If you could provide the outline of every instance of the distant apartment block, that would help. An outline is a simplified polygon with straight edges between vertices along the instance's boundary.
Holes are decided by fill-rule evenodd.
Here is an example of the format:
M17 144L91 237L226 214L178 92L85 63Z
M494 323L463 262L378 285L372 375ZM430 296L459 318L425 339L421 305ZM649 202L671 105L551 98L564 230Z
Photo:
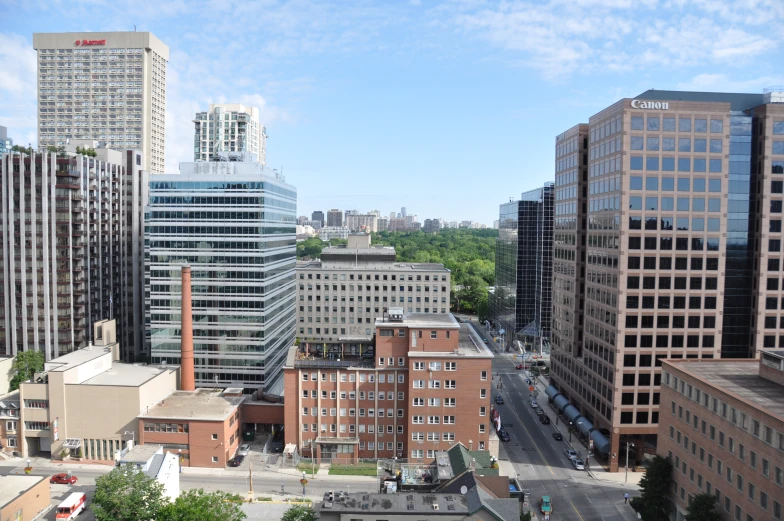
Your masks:
M445 450L458 441L472 449L487 450L492 428L490 418L490 397L492 393L492 354L469 324L459 324L451 314L433 313L404 313L402 309L392 308L370 325L376 337L375 350L363 351L347 343L326 351L316 344L304 342L290 349L285 371L285 443L294 445L300 453L327 462L356 462L358 458L407 458L409 462L430 462L437 452Z
M333 239L348 239L350 232L348 228L343 226L339 227L332 226L329 226L318 229L315 229L319 236L320 240L327 242Z
M65 146L68 140L79 139L99 140L109 148L120 150L131 149L141 152L143 170L155 174L164 173L165 146L166 77L170 49L150 32L128 32L34 33L33 45L37 52L38 92L38 146Z
M354 215L347 215L345 221L347 226L351 232L369 233L378 231L377 226L378 217L374 214L358 214Z
M28 156L15 153L3 155L1 165L3 185L0 209L3 226L2 275L0 318L0 343L8 356L27 349L43 351L48 360L88 345L92 324L109 316L117 319L123 358L130 361L142 353L143 341L143 203L146 199L147 179L141 154L135 151L119 151L99 147L96 141L72 139L65 154L45 153ZM95 149L96 158L74 154L77 146Z
M209 110L196 113L194 120L195 129L194 136L194 161L211 161L216 158L218 152L250 152L255 154L261 164L266 165L266 130L259 118L259 109L255 107L247 107L241 104L210 104Z
M344 225L343 218L343 212L338 209L332 209L327 212L327 219L326 226L335 227L341 227Z
M397 262L394 248L385 246L373 246L369 235L350 235L347 246L323 248L320 260L297 262L297 336L315 342L341 343L368 345L372 343L375 319L383 315L385 309L396 307L403 308L406 313L448 313L450 308L451 272L441 264L417 264Z
M312 211L311 221L318 222L318 226L313 225L315 226L313 227L319 228L324 226L328 224L325 221L324 213L321 211L314 211L313 213Z

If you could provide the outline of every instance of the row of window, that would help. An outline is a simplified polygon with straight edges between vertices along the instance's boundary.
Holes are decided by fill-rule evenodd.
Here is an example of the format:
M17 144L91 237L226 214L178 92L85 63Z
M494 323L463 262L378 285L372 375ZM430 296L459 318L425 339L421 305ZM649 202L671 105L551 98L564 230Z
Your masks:
M182 424L179 423L175 424L163 423L145 422L143 427L145 432L156 432L179 433L189 433L189 424L186 423Z
M688 277L682 276L671 277L669 276L639 276L635 275L627 277L627 289L657 289L657 279L658 281L658 289L693 290L717 290L718 277L703 277L700 275ZM767 279L770 281L768 285L770 289L777 289L777 285L778 279ZM638 263L635 267L630 269L641 269ZM702 263L692 263L692 266L699 265ZM702 261L698 257L696 260ZM669 307L660 305L659 307Z
M646 122L646 118L642 116L631 116L631 130L663 131L668 132L676 132L676 117L667 117L653 116L649 115ZM696 117L693 121L691 116L679 116L677 119L677 132L683 132L708 133L708 119ZM723 120L719 119L710 119L710 133L723 133Z
M630 156L630 171L657 171L672 172L676 171L676 160L677 160L677 172L722 173L722 159L713 159L682 157L675 158L671 157L647 156Z
M341 400L356 400L356 391L340 391L339 395ZM374 391L368 391L367 393L364 391L359 391L359 400L365 400L367 396L367 400L372 401L376 400L376 395ZM391 391L385 393L384 391L378 391L378 400L383 401L386 399L390 401L394 400L394 393ZM318 399L318 392L314 390L302 390L302 398L307 399ZM327 391L321 390L321 399L329 399L336 400L338 395L337 391ZM400 401L405 400L403 392L397 392L397 399Z
M630 139L630 150L667 151L692 152L692 141L693 143L693 152L708 152L708 143L710 153L722 153L723 139L715 139L695 138L693 141L690 137L682 138L666 137L650 136L646 137L633 135Z
M390 289L394 292L399 288L400 293L406 291L405 285L397 286L394 285L390 286L382 285L384 286L357 285L356 289L360 292L363 288L367 291L371 291L371 287L374 291L379 291L380 287L384 292ZM424 286L418 285L417 286L409 285L407 287L407 291L413 292L415 287L417 292L422 292ZM338 284L332 284L331 288L334 292L338 290ZM300 282L299 287L299 291L304 291L306 286ZM323 288L326 292L330 290L330 285L325 283ZM423 290L426 292L430 292L431 286L425 285ZM432 292L439 292L439 286L432 286ZM315 290L322 290L321 284L315 284ZM340 287L341 291L346 291L346 285L341 283ZM312 284L308 284L307 288L310 292L314 289ZM348 286L350 291L354 290L354 284L349 284ZM441 286L441 291L446 293L447 287L445 286Z
M673 258L668 256L657 257L655 256L646 256L642 257L636 256L629 256L627 259L627 268L633 270L641 269L649 270L653 270L657 269L657 259L658 261L658 269L663 270L673 270ZM674 270L687 270L696 271L706 269L710 271L714 271L718 269L718 257L712 257L704 258L701 256L692 256L691 258L685 257L675 257ZM773 270L769 266L769 271L777 271L778 269L778 259L769 259L777 261L773 265L777 267ZM644 286L647 284L645 280L649 278L645 276L644 280Z
M676 191L676 178L668 177L646 176L644 186L642 176L630 176L630 190L643 190L643 185L645 190L654 191ZM677 191L694 192L706 192L706 181L711 187L710 191L717 192L721 192L721 181L718 179L713 179L682 177L677 178Z
M302 412L302 416L318 416L325 417L329 416L334 417L338 416L343 417L356 417L357 410L354 408L321 408L319 416L319 409L314 407L311 408L303 407ZM359 408L359 418L367 417L372 418L376 417L376 412L378 418L382 418L386 417L390 418L394 418L394 409L391 409ZM403 409L398 409L397 417L403 417Z
M400 275L398 279L398 275L374 274L372 280L391 280L393 281L398 280L403 281L406 280L427 281L431 280L431 275ZM338 280L342 281L351 280L363 280L362 274L342 274L333 273L331 274L323 274L323 280ZM308 273L306 278L305 273L299 272L299 280L309 279L322 280L322 273L316 273L314 278L314 273ZM439 280L439 275L432 275L432 280L436 281L440 280L444 282L448 280L446 275L441 275ZM365 274L364 280L371 280L371 274Z
M719 251L720 241L719 237L709 237L705 238L699 237L676 237L674 241L676 251ZM653 237L645 237L643 242L643 237L629 237L628 242L628 248L631 250L640 250L644 244L644 250L664 250L668 251L673 250L673 237ZM596 247L602 247L597 244Z
M655 335L655 348L681 348L685 347L690 348L700 348L700 338L702 338L702 348L715 348L715 340L714 335L685 335L686 342L684 347L684 335L679 335L675 334L671 335L664 334L662 335ZM639 335L639 348L654 348L654 335ZM625 335L624 343L624 347L629 348L638 348L638 335L632 334L630 335Z
M639 328L646 329L666 329L670 327L670 317L667 315L659 315L655 317L651 315L644 315L639 317L636 315L626 315L625 327L629 329L635 329ZM693 316L672 316L672 328L677 329L689 328L690 329L714 329L716 326L716 316L709 316L701 317L698 315ZM782 317L782 324L784 324L784 317ZM654 318L656 319L654 327Z

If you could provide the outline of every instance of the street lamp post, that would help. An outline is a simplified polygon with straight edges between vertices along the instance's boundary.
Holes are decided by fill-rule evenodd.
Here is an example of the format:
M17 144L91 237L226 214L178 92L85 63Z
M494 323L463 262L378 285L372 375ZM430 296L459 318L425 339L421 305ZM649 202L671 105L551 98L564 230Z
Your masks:
M569 424L569 441L571 444L572 440L572 430L573 422L570 421Z
M178 453L179 469L179 473L182 473L182 449L178 449Z
M303 494L303 498L305 498L306 492L306 483L307 485L306 472L304 471L302 471L302 478Z
M626 442L626 453L625 478L625 482L628 483L628 467L629 449L630 447L634 447L634 443Z

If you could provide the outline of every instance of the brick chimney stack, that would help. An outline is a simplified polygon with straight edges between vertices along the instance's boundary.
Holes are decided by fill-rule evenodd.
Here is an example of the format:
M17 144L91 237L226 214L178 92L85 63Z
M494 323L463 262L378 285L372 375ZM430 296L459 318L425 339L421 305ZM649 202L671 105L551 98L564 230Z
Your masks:
M181 390L191 391L195 390L195 383L193 343L192 308L191 285L191 270L190 266L186 265L182 267L181 322Z

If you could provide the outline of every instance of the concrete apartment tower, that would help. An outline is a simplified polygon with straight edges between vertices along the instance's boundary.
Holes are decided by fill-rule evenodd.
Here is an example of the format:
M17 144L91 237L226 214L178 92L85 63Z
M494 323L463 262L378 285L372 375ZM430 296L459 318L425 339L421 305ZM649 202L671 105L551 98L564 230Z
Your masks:
M327 221L326 226L337 227L343 227L343 212L338 209L332 209L327 212Z
M262 165L266 165L266 128L260 123L259 111L258 107L247 107L241 104L210 104L209 110L197 113L194 120L195 127L194 138L194 161L212 161L218 152L250 152L255 154Z
M784 347L782 208L784 204L784 94L774 91L757 94L739 94L657 91L651 90L611 105L556 138L553 322L551 384L546 393L572 423L578 436L593 446L599 462L615 472L621 467L628 442L636 445L629 464L656 450L663 359L745 358L767 348Z
M141 153L134 151L119 151L99 147L93 140L72 140L65 154L44 153L31 156L14 153L3 155L0 164L2 179L0 210L2 222L2 250L0 344L8 356L23 350L34 349L45 352L47 361L85 346L91 338L92 324L104 319L116 318L123 359L132 360L141 352L143 337L143 205L147 190L147 173L143 170ZM74 154L77 146L95 149L96 158Z
M164 173L165 142L166 78L169 48L150 32L75 32L71 33L34 33L33 45L37 52L38 92L38 146L64 146L69 139L96 139L112 149L131 149L141 151L144 170L154 174Z

